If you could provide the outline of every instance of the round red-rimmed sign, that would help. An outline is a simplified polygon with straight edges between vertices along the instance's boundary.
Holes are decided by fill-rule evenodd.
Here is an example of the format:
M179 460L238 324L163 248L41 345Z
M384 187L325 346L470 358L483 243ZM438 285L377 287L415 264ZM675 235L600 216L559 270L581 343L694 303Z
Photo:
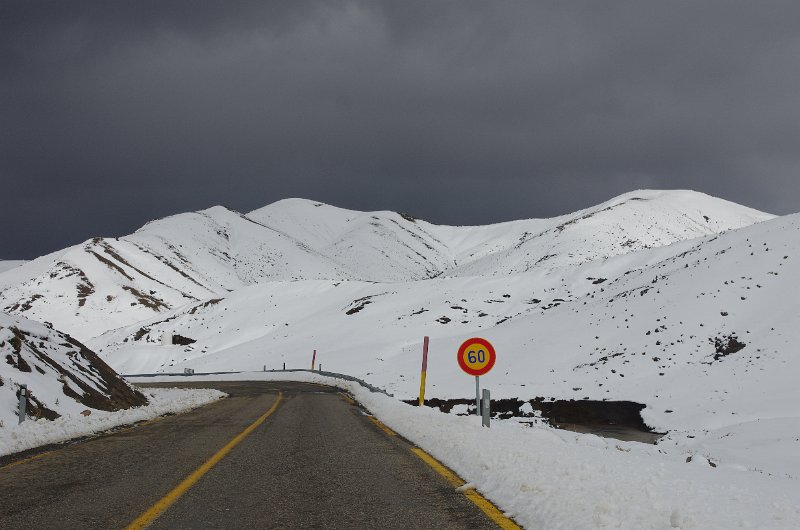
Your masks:
M457 359L459 365L463 371L472 376L480 376L489 372L494 366L496 359L496 353L493 347L487 340L480 338L470 338L465 341L458 350Z

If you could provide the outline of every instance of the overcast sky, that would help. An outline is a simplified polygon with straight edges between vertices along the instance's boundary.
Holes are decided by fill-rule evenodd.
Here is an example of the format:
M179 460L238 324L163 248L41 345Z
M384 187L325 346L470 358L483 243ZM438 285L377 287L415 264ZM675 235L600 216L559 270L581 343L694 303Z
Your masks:
M97 236L126 235L153 218L220 204L245 212L286 197L304 197L359 210L399 209L441 224L475 224L568 213L637 188L691 188L777 214L800 212L800 2L645 2L297 1L212 2L140 0L133 2L3 2L0 8L0 175L2 182L0 258L30 258Z

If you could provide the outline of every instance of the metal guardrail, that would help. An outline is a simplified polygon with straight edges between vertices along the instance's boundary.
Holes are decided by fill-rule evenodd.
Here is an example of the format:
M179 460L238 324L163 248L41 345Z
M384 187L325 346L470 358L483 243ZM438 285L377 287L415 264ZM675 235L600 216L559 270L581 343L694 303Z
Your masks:
M384 389L375 386L359 378L345 374L318 370L300 369L278 369L276 370L268 370L265 372L255 372L259 373L307 372L334 378L346 380L355 382L375 393L381 393L390 397L395 397ZM175 377L179 378L184 377L218 375L248 373L244 371L225 371L221 372L210 372L202 373L196 372L192 374L182 373L161 373L139 374L124 374L121 376L125 378L132 377Z

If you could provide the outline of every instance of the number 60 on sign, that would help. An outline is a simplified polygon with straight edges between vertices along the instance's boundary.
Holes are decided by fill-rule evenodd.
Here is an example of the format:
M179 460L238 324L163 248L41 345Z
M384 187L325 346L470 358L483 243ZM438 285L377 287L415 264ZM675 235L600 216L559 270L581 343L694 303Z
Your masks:
M463 371L472 376L478 376L486 374L493 368L496 358L496 354L494 348L487 340L480 338L472 338L465 341L458 350L457 359L459 365Z

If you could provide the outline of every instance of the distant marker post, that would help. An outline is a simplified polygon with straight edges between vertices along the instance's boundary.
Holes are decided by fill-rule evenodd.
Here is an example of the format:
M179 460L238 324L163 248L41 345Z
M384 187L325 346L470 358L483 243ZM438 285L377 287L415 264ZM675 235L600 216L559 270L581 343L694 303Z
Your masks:
M421 373L421 377L419 399L419 407L424 406L424 401L426 381L427 364L427 360L429 343L429 337L425 335L423 343L423 351Z
M313 350L312 360L311 367L311 371L314 371L315 365L316 354L316 350Z

